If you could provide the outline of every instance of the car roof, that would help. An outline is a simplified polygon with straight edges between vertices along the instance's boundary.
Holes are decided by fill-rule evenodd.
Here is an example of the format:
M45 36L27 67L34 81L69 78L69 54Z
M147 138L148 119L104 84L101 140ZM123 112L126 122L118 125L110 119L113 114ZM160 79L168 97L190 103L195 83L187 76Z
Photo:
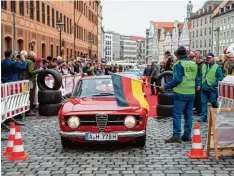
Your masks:
M81 80L85 80L94 79L105 79L109 78L110 80L111 76L109 75L104 75L102 76L86 76L81 78Z

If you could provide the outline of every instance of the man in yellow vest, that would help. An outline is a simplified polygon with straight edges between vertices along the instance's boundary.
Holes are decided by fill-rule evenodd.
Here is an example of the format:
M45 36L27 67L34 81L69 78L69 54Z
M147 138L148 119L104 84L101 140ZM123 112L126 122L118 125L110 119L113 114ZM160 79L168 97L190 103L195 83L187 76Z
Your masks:
M198 86L198 89L201 89L201 97L202 109L202 113L200 119L197 121L202 122L207 122L208 106L207 104L209 99L211 104L213 108L218 108L218 104L217 100L218 96L218 82L223 80L223 76L222 67L221 69L220 65L216 64L214 60L214 54L210 53L207 55L206 64L203 64L202 69L202 70L199 76L200 78L200 86Z
M173 79L168 83L160 87L161 90L168 89L172 89L173 87L174 95L173 118L173 134L171 138L166 140L165 139L165 143L181 143L181 140L186 142L187 141L191 141L191 133L193 121L192 114L193 116L193 104L195 96L195 90L197 83L198 85L197 64L192 61L188 58L189 52L190 51L186 51L185 47L181 46L174 53L177 58L177 60L173 67ZM183 113L184 115L185 122L184 127L184 133L181 138L181 117Z

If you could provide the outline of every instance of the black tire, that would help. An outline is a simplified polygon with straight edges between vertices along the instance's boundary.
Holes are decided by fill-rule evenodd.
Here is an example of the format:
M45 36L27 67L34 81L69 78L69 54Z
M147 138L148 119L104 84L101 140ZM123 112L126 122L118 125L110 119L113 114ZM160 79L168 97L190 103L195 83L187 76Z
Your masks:
M173 76L173 72L171 71L164 71L164 72L160 74L156 82L156 85L158 86L162 86L162 82L161 84L163 78L169 76ZM157 87L157 92L161 92L159 88ZM172 92L172 90L164 90L167 92Z
M45 90L43 91L38 91L38 102L41 104L57 104L62 102L62 95L61 91L57 90Z
M173 109L173 105L162 105L158 104L156 108L157 108L156 111L158 116L161 117L172 117Z
M58 103L60 104L39 104L39 114L42 116L57 116L59 111L62 104Z
M61 135L61 143L63 148L69 148L73 146L73 142L67 138L66 137L62 137Z
M40 90L59 90L62 85L62 77L57 71L50 69L46 69L48 70L45 70L39 73L37 77L37 83ZM52 88L48 87L45 82L45 77L49 75L52 75L54 79L54 84Z
M146 133L144 136L138 137L135 139L135 143L137 147L144 147L146 143Z
M174 103L174 93L170 92L166 92L162 93L159 93L157 99L158 97L158 104L163 105L173 105Z

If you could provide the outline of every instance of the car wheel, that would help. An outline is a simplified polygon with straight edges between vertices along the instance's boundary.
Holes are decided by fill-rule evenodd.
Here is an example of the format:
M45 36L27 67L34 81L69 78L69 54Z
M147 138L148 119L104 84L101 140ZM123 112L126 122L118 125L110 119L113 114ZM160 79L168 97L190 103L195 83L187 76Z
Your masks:
M160 117L172 117L173 109L173 105L162 105L158 104L156 108L157 115Z
M42 91L38 91L38 102L41 104L54 104L61 103L62 101L62 95L61 91L57 90L46 90Z
M63 105L60 103L57 104L39 104L39 114L42 116L57 116L61 106Z
M62 137L61 135L61 143L63 148L69 148L73 146L73 142L67 138L66 137Z
M62 77L57 71L50 69L46 69L48 70L45 70L39 73L37 77L37 83L40 90L59 90L62 85ZM48 75L52 75L54 79L54 84L52 88L48 87L45 82L46 75L47 77Z
M135 139L136 145L138 147L144 147L146 143L146 133L144 136L138 137Z
M159 93L157 99L158 97L158 104L163 105L173 105L174 103L174 93L172 92L166 92L162 93Z

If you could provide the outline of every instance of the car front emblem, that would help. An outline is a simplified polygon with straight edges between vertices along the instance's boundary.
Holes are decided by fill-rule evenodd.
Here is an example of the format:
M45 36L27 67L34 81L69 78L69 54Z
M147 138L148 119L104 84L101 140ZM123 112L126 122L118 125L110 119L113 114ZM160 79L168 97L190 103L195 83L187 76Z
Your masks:
M103 132L107 124L108 120L108 115L106 114L96 114L96 122L98 127L101 132Z

